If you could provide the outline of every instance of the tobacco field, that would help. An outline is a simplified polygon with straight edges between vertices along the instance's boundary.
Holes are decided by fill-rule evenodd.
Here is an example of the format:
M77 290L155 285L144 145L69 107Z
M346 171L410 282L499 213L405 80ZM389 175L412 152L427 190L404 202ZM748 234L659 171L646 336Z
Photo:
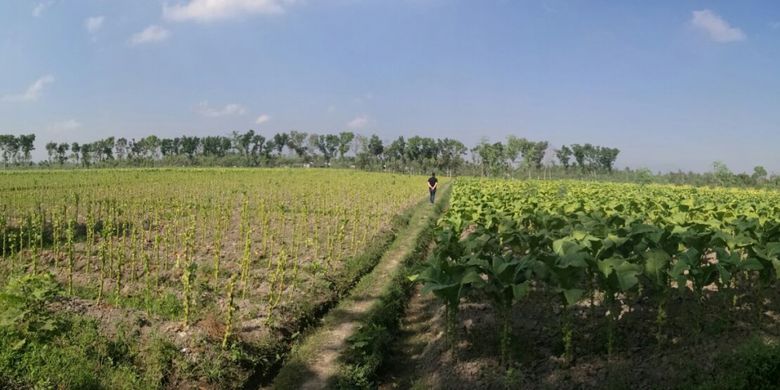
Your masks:
M458 179L454 185L449 211L438 221L435 253L415 277L444 304L446 342L436 367L427 367L440 377L438 386L452 388L552 388L655 387L684 387L707 382L696 371L716 376L732 370L717 355L751 337L762 337L774 355L756 360L764 379L743 361L734 382L711 382L703 388L751 388L777 385L760 381L779 374L775 358L778 314L777 281L780 276L780 194L774 191L561 181L517 181ZM485 381L483 372L492 370L494 379Z

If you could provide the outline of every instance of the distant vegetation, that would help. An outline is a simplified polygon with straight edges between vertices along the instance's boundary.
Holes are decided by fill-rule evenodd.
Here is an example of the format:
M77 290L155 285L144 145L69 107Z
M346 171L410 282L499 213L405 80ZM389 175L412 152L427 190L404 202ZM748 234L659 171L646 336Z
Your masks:
M35 163L30 156L34 148L35 134L19 135L0 135L0 156L4 167L143 167L166 166L237 166L246 167L315 166L353 167L366 170L418 173L436 171L449 176L466 175L496 177L565 178L627 182L752 187L780 187L780 176L770 175L764 167L757 165L752 173L733 173L721 162L713 162L713 171L704 173L682 172L654 173L646 168L614 170L615 163L620 153L620 149L587 143L564 145L552 150L547 141L536 141L510 136L503 142L490 142L485 139L470 148L460 141L448 138L400 137L386 144L376 135L366 136L350 132L334 134L319 134L294 131L277 133L267 138L253 130L242 133L235 131L228 136L185 136L165 139L152 135L138 139L109 137L88 143L50 141L45 145L48 159Z

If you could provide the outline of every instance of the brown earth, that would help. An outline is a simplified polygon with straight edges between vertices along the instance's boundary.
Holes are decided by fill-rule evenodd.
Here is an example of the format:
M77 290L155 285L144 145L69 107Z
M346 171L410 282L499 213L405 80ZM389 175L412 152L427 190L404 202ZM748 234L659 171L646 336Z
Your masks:
M716 371L715 358L756 337L773 340L780 336L780 325L777 314L780 310L780 294L768 291L759 317L756 298L744 291L737 292L737 305L723 298L727 293L707 295L701 307L697 307L693 297L688 292L673 295L667 306L668 321L663 328L663 345L656 338L656 305L648 300L623 297L625 305L617 325L615 349L610 359L606 347L607 311L597 303L593 308L585 301L573 309L574 339L574 360L569 364L563 358L559 298L540 287L513 309L513 327L512 352L515 363L509 371L499 365L499 328L493 308L485 304L463 301L457 320L457 340L454 350L447 348L443 306L432 294L420 294L418 287L410 302L402 322L401 332L390 358L391 362L382 369L379 389L490 389L521 388L525 389L682 388ZM696 331L697 317L702 331Z

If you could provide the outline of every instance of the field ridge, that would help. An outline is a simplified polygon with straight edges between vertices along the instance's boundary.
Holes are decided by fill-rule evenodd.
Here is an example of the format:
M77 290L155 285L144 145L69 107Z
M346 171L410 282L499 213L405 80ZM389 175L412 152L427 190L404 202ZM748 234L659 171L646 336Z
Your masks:
M323 325L300 344L293 352L274 382L273 388L321 389L333 384L341 368L340 357L348 346L348 340L365 321L375 305L380 304L383 294L395 280L395 276L404 261L420 246L419 239L440 211L442 203L447 201L447 194L451 188L445 187L436 203L438 207L433 207L426 201L417 206L406 229L400 232L395 240L371 273L365 276L353 290L351 294L341 302L323 318Z

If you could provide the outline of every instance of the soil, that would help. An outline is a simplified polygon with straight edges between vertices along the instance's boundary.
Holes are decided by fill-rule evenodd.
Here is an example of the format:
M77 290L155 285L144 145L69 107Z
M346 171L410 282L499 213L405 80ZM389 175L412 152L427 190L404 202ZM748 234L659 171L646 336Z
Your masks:
M746 293L737 292L737 305L723 298L727 293L706 295L700 307L687 289L673 295L667 306L668 319L662 330L661 344L657 339L656 304L647 299L636 300L631 297L622 297L624 305L615 332L616 339L612 356L608 355L606 346L608 321L605 309L596 298L593 308L587 299L572 309L574 359L568 363L563 357L560 298L538 285L533 293L513 308L512 352L514 363L509 370L499 364L499 328L493 308L485 304L462 301L457 319L455 348L449 348L445 335L444 307L432 294L421 294L419 286L413 295L402 322L402 327L389 362L382 370L379 389L490 389L521 388L526 389L685 388L716 371L715 360L754 337L775 340L780 334L780 322L776 321L780 298L778 293L767 291L763 305L759 305L754 297Z

